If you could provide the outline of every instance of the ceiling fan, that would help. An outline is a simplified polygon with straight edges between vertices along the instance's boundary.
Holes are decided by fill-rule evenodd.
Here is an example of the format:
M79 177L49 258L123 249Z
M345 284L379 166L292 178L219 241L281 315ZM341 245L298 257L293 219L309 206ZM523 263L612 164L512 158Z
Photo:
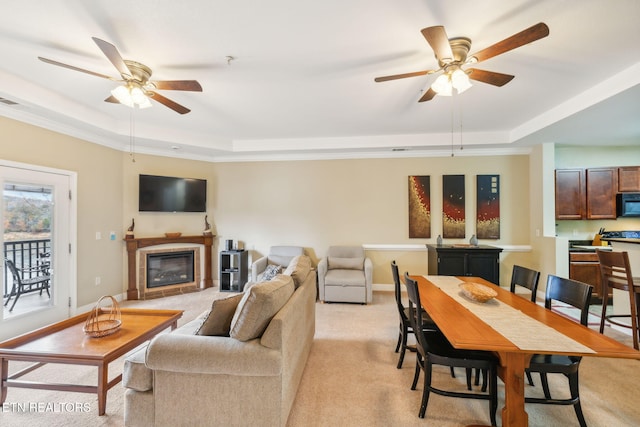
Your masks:
M471 39L464 37L458 37L449 39L443 26L428 27L421 30L423 35L432 48L438 61L439 68L435 70L427 70L374 78L378 82L432 74L442 71L443 72L417 102L429 101L436 95L450 96L455 88L459 94L471 86L470 79L500 87L511 81L515 76L473 68L463 69L464 66L480 62L548 36L549 32L548 26L543 23L538 23L493 45L471 55L468 55L471 45Z
M114 81L124 83L112 91L112 96L108 97L104 102L120 103L133 107L145 108L151 106L150 98L181 114L186 114L191 110L159 94L155 90L202 91L202 86L195 80L150 81L152 70L144 64L135 61L123 59L114 45L98 38L91 37L109 60L116 68L120 74L121 79L116 78L77 67L42 57L37 57L43 62L96 76Z

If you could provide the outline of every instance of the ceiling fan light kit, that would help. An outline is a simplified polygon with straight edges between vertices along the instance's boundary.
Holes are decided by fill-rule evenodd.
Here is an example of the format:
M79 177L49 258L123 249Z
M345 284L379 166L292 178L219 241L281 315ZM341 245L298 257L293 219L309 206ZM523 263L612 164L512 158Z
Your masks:
M119 86L111 91L111 94L122 104L132 108L137 107L141 109L148 108L152 106L147 95L146 95L141 87L131 84Z
M549 27L544 23L539 23L524 30L486 48L472 55L468 55L471 47L471 39L464 37L458 37L449 39L443 26L434 26L425 28L420 31L433 50L439 66L438 70L426 70L374 78L374 82L381 82L432 74L443 71L423 95L418 102L430 101L435 95L452 96L454 88L459 94L472 87L470 79L500 87L511 81L515 76L475 68L463 69L462 67L483 61L543 38L549 35Z
M202 92L202 86L195 80L185 80L151 81L152 70L144 64L130 60L124 60L114 45L98 38L92 37L94 41L108 59L120 73L121 80L105 75L42 57L37 57L43 62L106 79L124 83L111 91L111 96L104 100L108 102L122 104L132 108L147 108L151 106L150 98L181 114L186 114L191 110L161 95L154 91L159 90L193 91Z

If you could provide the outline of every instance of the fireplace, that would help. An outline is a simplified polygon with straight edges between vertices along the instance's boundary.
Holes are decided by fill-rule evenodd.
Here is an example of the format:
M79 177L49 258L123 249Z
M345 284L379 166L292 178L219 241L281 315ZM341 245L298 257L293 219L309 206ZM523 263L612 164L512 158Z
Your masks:
M137 282L140 299L149 299L196 291L200 289L201 275L201 266L200 247L188 247L182 246L181 247L150 249L138 251L139 273Z
M147 275L146 288L153 288L177 284L193 282L194 278L194 250L187 251L164 253L153 253L147 254Z

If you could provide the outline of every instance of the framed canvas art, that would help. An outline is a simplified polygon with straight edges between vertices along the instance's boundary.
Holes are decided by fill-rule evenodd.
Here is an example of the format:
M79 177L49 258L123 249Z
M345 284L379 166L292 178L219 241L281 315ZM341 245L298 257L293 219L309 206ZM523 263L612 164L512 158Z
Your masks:
M465 175L443 175L443 238L465 238Z
M477 207L476 234L478 238L487 239L500 239L500 198L499 175L477 175Z
M409 238L431 238L430 186L430 176L409 176L408 189L409 233Z

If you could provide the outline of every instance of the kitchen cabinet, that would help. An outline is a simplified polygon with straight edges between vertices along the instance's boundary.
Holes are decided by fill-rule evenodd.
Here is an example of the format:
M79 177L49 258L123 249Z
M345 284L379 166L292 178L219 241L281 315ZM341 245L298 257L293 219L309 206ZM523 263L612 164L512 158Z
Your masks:
M617 167L618 177L618 192L640 192L640 166L631 166L627 167Z
M587 219L616 219L616 196L618 188L618 173L617 168L592 168L586 170L586 197Z
M618 190L618 168L590 168L588 169L556 169L555 174L555 189L556 219L563 220L602 219L616 219L616 194Z
M585 219L586 215L586 190L585 173L584 169L557 169L555 172L555 199L556 219L562 220L576 220Z
M483 278L491 282L499 285L499 255L503 248L484 245L477 246L463 245L427 245L428 255L428 275L435 275L460 276L474 276Z
M602 303L602 288L600 270L598 257L595 252L569 252L569 275L570 279L576 280L593 286L591 303Z

